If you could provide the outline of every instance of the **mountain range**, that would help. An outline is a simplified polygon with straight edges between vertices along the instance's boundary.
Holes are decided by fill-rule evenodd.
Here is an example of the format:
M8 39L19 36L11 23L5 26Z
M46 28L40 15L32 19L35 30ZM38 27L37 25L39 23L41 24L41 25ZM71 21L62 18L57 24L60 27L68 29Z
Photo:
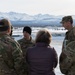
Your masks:
M58 15L58 16L46 14L41 14L33 15L29 15L25 13L9 12L0 12L0 19L5 18L9 19L11 22L13 26L27 26L25 25L34 26L61 26L60 22L63 16L64 15ZM75 23L75 15L72 15L74 20L74 25Z

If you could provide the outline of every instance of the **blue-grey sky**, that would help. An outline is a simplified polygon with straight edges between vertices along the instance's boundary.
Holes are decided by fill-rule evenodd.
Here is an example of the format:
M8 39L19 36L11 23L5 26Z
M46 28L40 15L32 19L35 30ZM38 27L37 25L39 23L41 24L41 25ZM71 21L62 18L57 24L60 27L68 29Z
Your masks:
M0 12L9 12L13 11L14 12L25 13L31 15L39 14L39 13L43 14L58 15L75 15L75 0L0 0Z

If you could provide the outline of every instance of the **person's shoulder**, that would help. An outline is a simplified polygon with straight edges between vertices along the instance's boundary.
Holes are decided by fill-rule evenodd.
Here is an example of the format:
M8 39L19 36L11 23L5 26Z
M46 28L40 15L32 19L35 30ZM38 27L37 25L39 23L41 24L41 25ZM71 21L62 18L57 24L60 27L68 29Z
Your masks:
M12 40L11 40L7 38L0 38L0 44L1 42L0 46L0 50L8 50L10 49L11 46L12 48ZM2 51L2 52L3 52L4 51ZM9 48L9 49L8 49L8 48Z
M8 45L15 46L19 45L19 43L17 41L13 39L9 36L6 38L5 38L7 46Z
M35 42L32 38L31 43L34 44L35 44Z
M75 27L72 27L71 30L67 31L66 34L68 33L72 36L75 36Z
M75 25L72 30L75 31Z
M28 52L32 52L36 49L34 47L30 47L28 48L27 49L27 54Z
M50 51L55 52L56 51L55 48L49 45L48 48Z
M75 26L73 26L73 29L75 29Z
M67 46L66 45L65 53L69 55L70 56L75 56L75 41L70 42Z
M52 50L55 50L55 48L49 45L48 48Z
M3 35L0 39L2 42L7 43L8 42L9 43L13 41L13 39L8 35Z
M32 50L30 51L35 50L36 50L37 47L35 46L30 46L32 47L28 47L27 50Z
M75 36L75 25L72 30L72 31Z

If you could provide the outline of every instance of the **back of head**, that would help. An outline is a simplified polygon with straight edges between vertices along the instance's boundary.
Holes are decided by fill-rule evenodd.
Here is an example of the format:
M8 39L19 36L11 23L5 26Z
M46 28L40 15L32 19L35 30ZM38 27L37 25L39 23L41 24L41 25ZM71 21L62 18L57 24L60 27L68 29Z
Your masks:
M9 20L7 19L1 19L0 22L0 32L5 31L7 31L10 27L11 29L11 24Z
M37 43L38 42L47 43L45 44L50 44L51 40L51 36L50 32L46 29L41 29L43 30L39 30L36 36L35 42Z
M59 23L69 22L68 21L72 24L73 23L73 19L72 16L65 16L61 19L63 20Z
M29 26L25 26L23 29L23 33L25 31L31 35L32 30Z

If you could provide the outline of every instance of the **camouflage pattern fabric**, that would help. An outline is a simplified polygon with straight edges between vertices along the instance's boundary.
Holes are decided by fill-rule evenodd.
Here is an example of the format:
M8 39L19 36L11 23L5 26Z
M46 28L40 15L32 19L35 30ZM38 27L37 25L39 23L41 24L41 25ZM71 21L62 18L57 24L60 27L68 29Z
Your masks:
M27 48L34 46L34 43L32 39L28 40L24 39L26 38L21 38L23 39L18 40L18 42L20 45L23 52L24 56L26 56L26 52Z
M65 39L69 41L74 41L75 39L75 27L73 27L70 31L66 32Z
M66 46L66 50L64 51L67 56L70 60L70 65L67 64L66 66L70 67L67 69L69 69L68 72L69 70L68 75L75 75L75 41L74 41L70 43Z
M25 39L25 38L21 38L23 39L18 40L18 42L20 45L23 52L24 60L25 65L24 63L25 75L26 75L28 71L28 68L26 62L26 54L27 48L34 46L34 41L32 39L28 40Z
M23 63L23 56L22 51L18 43L12 39L11 38L10 36L6 34L7 35L4 35L0 36L0 75L24 75L22 74L23 72L22 66L24 65L22 65Z
M75 75L75 27L73 27L70 31L66 32L66 34L65 38L63 42L62 53L60 54L59 63L60 70L63 74L68 75Z

